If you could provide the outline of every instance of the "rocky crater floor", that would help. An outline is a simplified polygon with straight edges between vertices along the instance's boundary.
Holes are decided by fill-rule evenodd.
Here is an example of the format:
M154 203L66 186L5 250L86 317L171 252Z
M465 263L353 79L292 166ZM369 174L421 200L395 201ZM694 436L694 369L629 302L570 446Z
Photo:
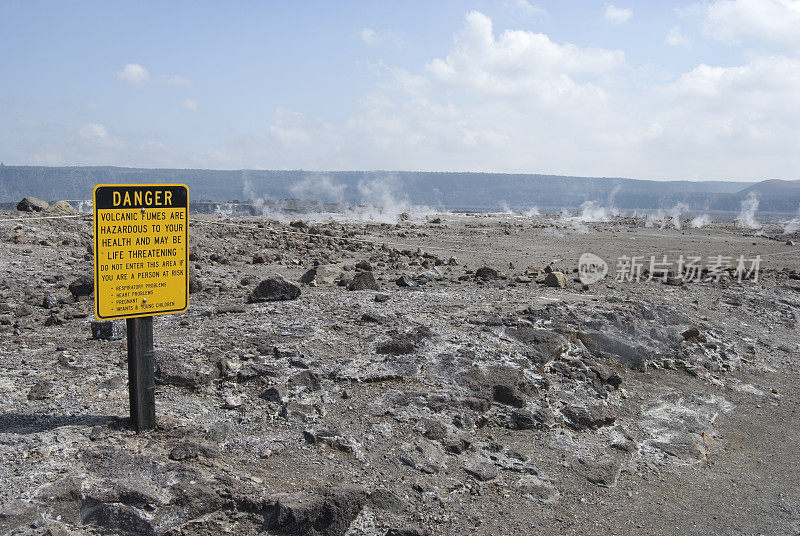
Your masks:
M399 223L280 221L207 215L191 217L191 308L184 314L155 317L157 430L137 434L129 428L125 321L101 324L93 320L91 215L54 219L0 212L0 507L0 535L125 534L208 535L685 534L800 534L800 428L798 374L800 291L800 249L777 227L754 231L716 223L700 229L654 229L630 217L576 227L547 216L447 214ZM705 270L699 281L683 282L677 272L650 274L650 256L725 258L716 271ZM587 286L578 281L578 258L589 251L609 263L608 276ZM619 257L645 257L641 281L616 281ZM758 279L737 272L737 257L761 257Z

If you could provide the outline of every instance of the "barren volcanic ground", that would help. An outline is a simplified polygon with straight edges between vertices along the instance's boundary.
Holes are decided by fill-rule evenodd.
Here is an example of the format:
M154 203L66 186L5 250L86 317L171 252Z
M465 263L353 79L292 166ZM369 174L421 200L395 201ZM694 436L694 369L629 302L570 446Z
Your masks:
M800 430L798 372L800 281L797 272L800 250L775 227L761 234L724 224L680 230L645 228L641 220L623 219L588 224L588 234L550 217L448 215L396 224L275 222L263 219L198 216L191 225L192 265L191 305L185 314L155 317L157 430L138 434L129 429L124 322L92 328L91 275L91 217L0 222L0 530L4 534L231 534L410 535L481 534L800 534ZM710 281L651 280L616 282L617 259L624 255L677 259L680 254L734 259ZM609 276L586 287L576 281L578 256L589 251L609 261ZM737 257L762 255L758 280L738 278L734 269ZM7 211L0 220L20 217Z

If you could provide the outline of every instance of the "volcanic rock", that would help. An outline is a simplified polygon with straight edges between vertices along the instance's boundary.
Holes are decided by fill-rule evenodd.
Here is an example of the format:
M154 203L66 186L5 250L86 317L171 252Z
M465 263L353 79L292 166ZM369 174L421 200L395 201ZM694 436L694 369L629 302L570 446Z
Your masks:
M545 276L544 284L549 287L562 288L569 286L569 282L566 276L561 272L556 271L552 271Z
M568 424L574 429L579 431L591 429L597 429L603 426L613 424L617 417L611 409L599 404L584 407L582 406L569 405L562 409L562 413L568 420Z
M315 536L343 536L348 530L352 522L362 510L366 502L366 493L362 488L350 486L338 486L331 488L320 488L312 492L280 493L272 498L274 505L269 513L267 524L269 528L282 534L291 534Z
M52 215L77 215L77 210L71 205L66 201L58 201L53 204L48 206L43 211Z
M325 284L334 284L341 276L342 271L337 265L321 265L313 268L304 273L299 280L301 283L308 284L314 283L318 285Z
M475 271L475 277L483 279L500 279L504 276L500 272L493 268L486 266L479 268Z
M40 212L45 210L50 206L47 202L35 197L24 197L17 205L17 211L30 212Z
M288 281L281 276L277 275L268 278L262 281L258 285L247 298L248 303L268 301L291 300L298 298L301 293L300 287Z
M372 272L367 271L363 271L355 274L352 280L348 285L347 289L351 291L366 290L373 290L378 291L380 288Z
M69 284L69 289L76 301L91 296L94 290L94 282L92 277L84 275L78 278Z

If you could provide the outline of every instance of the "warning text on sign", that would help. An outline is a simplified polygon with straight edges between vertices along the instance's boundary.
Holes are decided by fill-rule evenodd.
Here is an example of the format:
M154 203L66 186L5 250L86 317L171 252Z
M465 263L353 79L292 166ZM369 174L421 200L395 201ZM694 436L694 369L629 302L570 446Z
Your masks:
M154 315L181 312L188 307L188 190L185 185L102 185L95 188L94 204L95 216L95 311L98 318L105 319Z

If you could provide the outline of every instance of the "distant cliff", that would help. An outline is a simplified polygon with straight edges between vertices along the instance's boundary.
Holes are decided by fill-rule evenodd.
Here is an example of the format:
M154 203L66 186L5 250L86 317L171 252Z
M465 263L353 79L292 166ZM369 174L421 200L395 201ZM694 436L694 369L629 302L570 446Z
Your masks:
M751 192L759 196L761 211L795 212L800 204L800 181L771 180L755 183L712 181L651 181L620 178L593 178L527 174L356 171L318 172L309 171L150 169L106 167L61 167L1 166L0 171L0 202L14 202L29 194L46 200L69 199L90 199L93 186L104 183L124 183L179 182L189 185L193 200L205 199L216 201L263 199L317 199L328 202L371 203L401 199L411 203L446 209L497 210L505 206L515 210L536 206L543 208L576 207L588 200L626 210L668 208L682 201L695 211L718 210L737 211L743 198Z

